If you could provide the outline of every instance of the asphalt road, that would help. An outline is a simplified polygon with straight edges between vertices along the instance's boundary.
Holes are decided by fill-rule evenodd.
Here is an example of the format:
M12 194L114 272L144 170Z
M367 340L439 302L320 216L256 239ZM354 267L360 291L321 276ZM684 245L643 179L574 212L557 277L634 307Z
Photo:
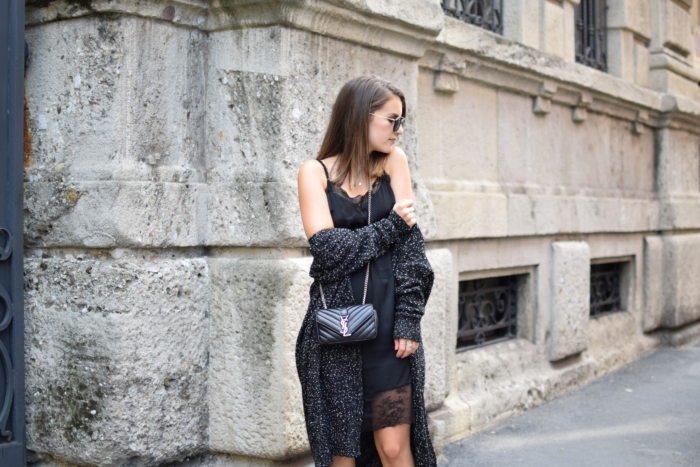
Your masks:
M573 467L700 467L700 342L680 348L660 350L582 388L457 442L445 446L439 467L498 467L502 466Z

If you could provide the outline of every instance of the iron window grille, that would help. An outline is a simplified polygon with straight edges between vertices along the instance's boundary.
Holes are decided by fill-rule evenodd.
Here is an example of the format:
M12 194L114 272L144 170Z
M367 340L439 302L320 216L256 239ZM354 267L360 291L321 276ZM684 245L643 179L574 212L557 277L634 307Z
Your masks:
M590 282L590 316L595 317L617 311L621 311L621 289L622 269L623 263L607 263L591 265Z
M445 14L465 22L502 35L503 33L502 10L502 0L442 0L442 7Z
M607 59L606 0L581 0L579 4L575 8L575 23L576 27L575 32L576 61L583 64L602 71L607 71Z
M459 282L459 314L457 338L457 348L462 350L474 348L491 343L516 337L517 329L517 275L464 281Z

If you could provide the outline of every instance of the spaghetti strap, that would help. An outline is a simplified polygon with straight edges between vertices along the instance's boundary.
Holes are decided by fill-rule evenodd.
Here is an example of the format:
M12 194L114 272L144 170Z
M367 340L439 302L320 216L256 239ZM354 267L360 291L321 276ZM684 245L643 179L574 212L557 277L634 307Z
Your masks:
M318 161L323 167L327 180L328 182L329 178L329 174L327 169L325 165L322 161L317 159Z

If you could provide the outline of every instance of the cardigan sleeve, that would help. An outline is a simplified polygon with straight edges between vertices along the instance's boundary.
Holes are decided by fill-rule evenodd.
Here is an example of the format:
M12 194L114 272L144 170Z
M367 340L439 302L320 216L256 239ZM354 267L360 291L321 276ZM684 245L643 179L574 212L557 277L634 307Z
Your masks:
M420 321L424 313L426 304L431 291L434 279L434 273L425 253L424 239L420 230L417 225L395 245L392 258L394 262L395 302L394 339L409 339L417 342L421 341Z
M397 241L411 231L410 227L393 209L386 218L362 228L356 229L333 228L317 232L309 239L310 251L313 257L313 261L310 270L310 276L323 283L335 282L364 266L370 260L376 258L388 252Z

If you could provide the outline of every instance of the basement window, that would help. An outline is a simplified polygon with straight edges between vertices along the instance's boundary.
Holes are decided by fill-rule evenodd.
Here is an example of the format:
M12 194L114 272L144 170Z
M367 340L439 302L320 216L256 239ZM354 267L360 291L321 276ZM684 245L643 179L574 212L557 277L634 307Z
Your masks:
M465 350L508 339L515 338L517 334L517 315L518 275L459 281L459 314L457 338L457 350Z
M596 317L623 310L622 302L621 285L623 278L623 270L626 264L622 262L612 262L614 263L592 264L590 272L590 317Z

